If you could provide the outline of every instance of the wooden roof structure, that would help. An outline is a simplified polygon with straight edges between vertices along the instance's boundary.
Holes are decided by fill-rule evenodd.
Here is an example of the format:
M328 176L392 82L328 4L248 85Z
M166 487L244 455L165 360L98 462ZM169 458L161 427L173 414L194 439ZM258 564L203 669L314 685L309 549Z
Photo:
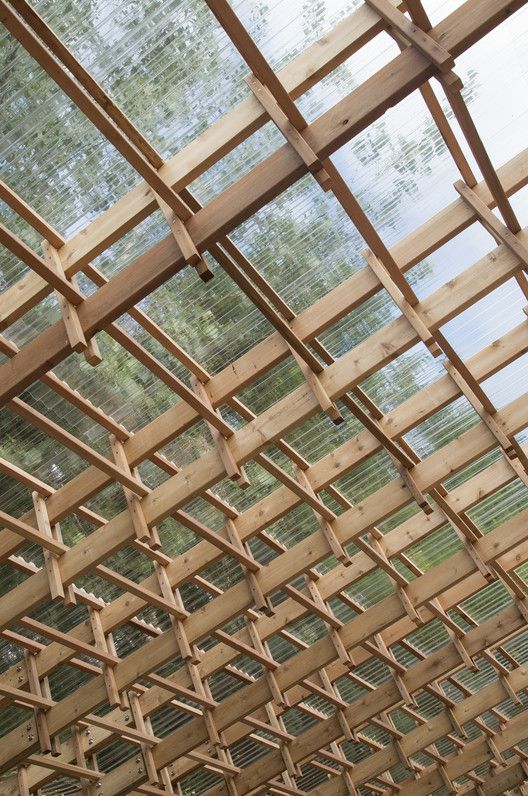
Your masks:
M8 32L141 178L132 190L67 239L6 183L0 183L0 199L43 239L40 251L2 224L0 241L26 270L0 297L0 395L3 406L81 458L85 466L60 485L51 485L4 457L0 469L33 501L28 512L0 511L1 564L19 578L0 598L0 629L11 656L0 675L2 796L79 792L86 796L185 794L307 796L528 793L528 445L522 440L528 421L526 392L497 405L485 383L520 362L528 349L528 319L519 311L507 332L464 358L445 326L509 283L528 301L528 234L521 226L511 198L528 183L528 153L522 151L500 167L491 160L466 101L455 61L524 6L526 0L466 0L434 26L420 0L367 0L277 72L226 0L203 0L245 64L248 95L170 159L164 159L27 0L0 0L0 19ZM331 157L383 114L419 91L458 172L450 203L388 246ZM303 178L330 196L361 237L363 266L297 313L235 243L234 230ZM222 270L264 317L271 332L211 373L144 310L144 300L184 269L192 275L196 295ZM132 432L61 378L60 363L100 366L105 333L171 391L173 404ZM313 121L300 111L300 98L377 37L392 38L400 52ZM202 206L189 187L193 181L271 121L282 137L279 145ZM408 272L450 241L479 227L493 236L491 250L428 293ZM368 379L418 345L436 366L436 378L384 411L368 391ZM92 262L160 209L166 221L164 237L109 277ZM106 452L62 427L28 399L27 389L40 382L105 432ZM324 336L383 291L392 309L370 336L335 356ZM411 442L412 431L463 402L474 420L460 434L422 455ZM286 362L295 363L300 379L257 416L244 401L244 392ZM58 318L18 347L9 330L55 295ZM350 499L342 482L367 462L382 462L386 477L358 502ZM288 435L314 419L332 447L322 458L308 459ZM209 446L181 467L166 451L201 423ZM186 529L194 541L179 555L166 552L162 526L169 517ZM121 320L125 314L185 371L181 377L128 330ZM301 510L311 529L285 544L273 526ZM152 573L138 581L111 565L121 550L148 564ZM265 472L272 485L238 510L219 485L251 497L255 472ZM511 494L507 519L485 528L478 509ZM95 510L93 500L110 488L121 494L125 508L112 517ZM89 575L117 590L111 602L83 587ZM70 544L60 530L69 517L78 517L86 531ZM362 599L362 582L376 575L385 586L378 599ZM199 499L221 519L211 528L195 509ZM220 588L211 572L235 571L230 587ZM432 567L425 552L438 543L445 553ZM132 640L126 650L115 641L125 627ZM191 587L202 599L192 607L186 597ZM148 481L147 465L158 474L155 486Z

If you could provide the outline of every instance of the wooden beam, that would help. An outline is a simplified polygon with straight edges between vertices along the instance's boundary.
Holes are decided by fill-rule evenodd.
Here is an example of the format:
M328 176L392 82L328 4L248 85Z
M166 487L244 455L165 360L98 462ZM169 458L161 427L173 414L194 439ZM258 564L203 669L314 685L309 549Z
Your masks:
M395 98L414 89L431 76L431 66L409 49L403 52L329 112L320 117L306 132L307 139L320 157L326 157L382 114ZM299 176L298 165L285 147L279 150L190 219L188 230L198 249L207 248L215 237L230 230L278 193ZM105 327L136 302L183 267L183 259L172 238L158 244L148 253L120 272L106 285L82 303L79 315L87 340L97 330ZM0 396L4 401L65 357L68 349L63 331L56 323L23 348L16 357L0 367L0 380L4 385ZM463 7L464 13L459 9L449 16L434 31L454 55L458 55L495 25L507 6L509 12L522 5L522 0L497 0L492 10L487 5L487 0L467 0ZM4 0L0 0L1 18L20 34L20 27ZM159 258L156 271L151 268L152 258ZM41 355L46 350L46 364ZM252 196L252 201L248 204L246 196Z
M78 306L83 302L84 297L76 287L72 285L65 276L60 274L26 244L6 227L0 223L0 243L10 251L44 280L52 288L56 290L68 300L73 305Z
M390 26L399 32L414 47L437 68L443 72L451 70L454 66L454 60L450 53L430 35L407 18L387 0L366 0L369 6Z

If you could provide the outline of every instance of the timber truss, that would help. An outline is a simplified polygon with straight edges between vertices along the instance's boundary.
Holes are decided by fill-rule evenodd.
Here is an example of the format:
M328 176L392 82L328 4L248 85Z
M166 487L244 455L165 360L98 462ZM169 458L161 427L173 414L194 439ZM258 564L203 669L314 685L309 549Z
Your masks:
M528 183L526 150L496 170L481 140L455 70L455 59L524 5L524 0L468 0L433 28L419 0L368 0L280 72L274 72L226 0L205 0L247 65L248 98L172 159L165 161L25 0L0 0L0 21L145 181L68 241L3 182L0 197L43 237L42 250L34 251L4 225L0 241L28 267L25 276L1 296L1 402L82 458L88 467L56 490L4 459L0 467L31 493L34 509L20 517L1 511L1 561L21 572L20 582L0 599L0 628L20 661L0 674L2 709L22 717L0 741L1 795L67 790L91 796L204 792L206 796L406 794L453 793L475 794L528 793L528 743L527 586L519 571L528 559L528 508L525 501L497 527L484 534L472 510L511 484L528 485L528 450L516 438L528 425L527 394L498 409L481 384L528 351L528 322L521 314L513 330L464 361L441 332L446 323L512 279L528 298L528 233L521 228L508 198ZM420 91L459 172L450 205L388 249L330 158L335 151L413 91ZM227 235L308 172L335 198L364 240L364 268L296 315ZM212 260L230 276L275 329L272 334L212 376L136 304L188 265L197 271L196 292L213 276ZM102 360L96 337L103 330L175 393L174 405L133 434L55 375L52 368L76 354L95 366ZM310 125L294 102L373 38L391 35L401 53ZM418 298L405 272L470 226L480 224L493 235L497 248L429 295ZM361 384L414 346L422 344L445 365L444 375L384 415ZM187 186L271 119L285 143L202 208ZM384 289L399 311L369 338L336 359L317 338ZM19 396L39 380L109 433L107 456L70 434ZM159 208L167 219L167 237L109 279L91 261ZM407 433L463 397L479 417L463 434L422 459L405 438ZM283 437L315 415L326 425L354 419L354 434L318 461L308 461ZM239 393L292 356L303 374L303 383L256 417ZM389 456L393 479L355 505L335 483L378 455ZM61 318L19 349L9 338L9 327L55 290ZM241 512L220 497L217 487L226 477L245 489L255 462L273 476L276 488ZM210 448L180 469L162 450L200 421L208 426ZM187 369L188 379L179 379L119 324L125 312ZM175 559L164 552L157 526L171 516L195 534L195 545ZM286 547L273 532L273 524L301 507L313 513L312 533ZM85 611L85 619L66 633L31 616L51 601ZM150 563L152 574L138 583L102 563L129 547ZM425 571L414 551L440 533L453 535L451 555ZM122 490L127 508L115 516L102 517L84 504L112 484ZM375 571L390 584L390 593L366 605L355 586ZM75 513L93 529L73 547L64 543L58 523ZM88 572L121 589L111 603L77 585ZM60 698L54 698L52 674L60 667L79 677L78 686ZM201 497L224 519L214 530L193 516L191 503ZM238 568L234 584L222 591L206 574L217 563ZM499 597L485 618L475 616L471 602L491 588ZM127 625L135 630L136 648L119 656L113 637ZM181 594L190 583L208 598L190 613ZM163 475L155 489L144 484L139 468L149 460ZM428 81L438 80L453 113L446 115ZM85 297L75 273L83 272L98 288ZM483 179L478 181L464 152L470 151ZM42 567L23 554L40 547ZM455 117L465 140L457 140L449 119ZM428 627L434 642L430 650L421 642ZM236 427L224 417L240 417Z

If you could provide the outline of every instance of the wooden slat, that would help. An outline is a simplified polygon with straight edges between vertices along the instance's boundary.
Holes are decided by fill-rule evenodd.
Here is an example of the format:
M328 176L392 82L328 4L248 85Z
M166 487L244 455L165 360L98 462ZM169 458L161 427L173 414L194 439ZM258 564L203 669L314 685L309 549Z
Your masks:
M369 78L372 97L362 87L353 93L362 111L343 101L311 126L293 127L313 153L312 167L323 166L336 198L377 257L373 270L366 269L298 316L225 235L304 173L297 154L284 147L203 209L184 191L187 255L209 249L279 332L212 377L139 310L139 322L194 375L196 396L114 320L183 266L177 242L166 240L149 252L158 269L149 276L146 262L107 281L93 270L100 291L64 315L66 330L45 332L38 340L49 345L49 363L30 362L28 352L1 340L8 405L50 435L93 459L93 466L56 492L47 487L19 523L62 545L58 521L75 510L97 530L56 558L44 546L42 568L15 555L24 537L8 529L0 533L0 558L27 577L0 600L0 626L15 622L56 640L27 650L27 676L10 669L2 676L6 699L33 710L35 717L6 735L0 759L5 766L23 763L16 775L18 790L27 795L55 777L59 769L28 766L36 746L99 776L94 752L116 740L138 744L143 755L110 771L107 785L111 794L173 792L185 776L204 766L224 777L206 796L242 796L264 792L299 794L296 780L309 764L327 776L320 790L353 795L361 785L381 794L398 787L390 771L397 764L415 773L409 792L425 792L430 772L417 755L426 754L433 763L433 783L452 791L462 772L478 790L486 781L475 773L475 759L499 769L507 765L505 751L525 740L525 732L500 704L528 689L525 670L504 650L511 672L491 654L520 630L528 617L528 594L516 568L528 561L525 509L485 535L466 512L525 474L528 458L514 436L527 425L525 395L497 411L479 383L527 352L522 325L464 363L438 328L514 276L528 296L528 286L513 248L503 245L483 260L420 302L402 274L475 219L475 202L462 203L414 233L410 240L388 251L327 155L435 72L411 44L389 68ZM135 434L127 433L43 368L68 356L65 348L93 344L93 333L103 329L185 400ZM444 351L454 378L441 377L384 416L360 385L422 339L434 354ZM36 375L115 435L118 465L112 473L95 454L11 393ZM384 285L405 317L398 317L336 360L316 337L361 306ZM337 399L366 426L313 465L284 439L322 409L335 410ZM470 0L424 39L413 27L414 37L459 55L516 5ZM471 400L482 420L422 462L404 436L463 394ZM140 481L136 465L148 458L170 477L136 499L141 528L124 511L109 520L80 504L126 478ZM291 347L308 381L256 417L236 396L288 356ZM240 513L211 490L253 458L283 484ZM334 483L384 449L392 456L400 475L355 506ZM93 654L92 635L103 661L83 666L92 679L57 703L36 705L24 698L26 683L35 698L50 699L48 672L74 661L74 653ZM223 449L210 449L180 469L158 452L203 417ZM88 604L91 620L63 634L24 615L44 605L50 597ZM288 548L266 530L303 502L316 512L321 530ZM424 572L413 551L447 522L463 545L443 565ZM514 606L479 626L463 602L496 580L514 600ZM239 50L271 85L278 80L224 0L215 4L224 28L232 31ZM204 538L174 560L161 551L156 524L171 516ZM129 545L153 562L155 573L138 584L101 563ZM245 738L260 743L254 727L240 722L249 714L278 732L261 740L269 754L240 768L234 764L230 747ZM395 592L366 609L351 596L362 579L380 568L389 577ZM431 657L406 640L415 626L440 619L450 640ZM90 571L120 586L126 592L106 606L75 587L73 581ZM191 715L191 720L161 740L153 735L149 716L164 704ZM497 442L509 459L499 459L448 494L442 482L492 451ZM226 552L244 567L244 579L223 590L208 581L213 566ZM182 509L203 494L225 517L223 530L215 533ZM481 652L498 676L476 693L455 673L462 668L475 669ZM121 660L115 654L113 633L126 623L143 633L145 644ZM328 627L325 635L308 645L286 629L313 613ZM354 667L373 658L390 668L393 677L380 688L356 675ZM74 717L87 725L95 746L88 756L77 732L60 751L57 738ZM222 672L241 681L241 691L217 703L211 696L212 676ZM292 738L285 732L282 715L293 705L315 725ZM202 608L187 615L178 589L192 582L209 595ZM488 219L493 201L511 210L505 194L474 185L481 216ZM375 524L395 518L413 498L429 516L413 515L382 536ZM281 665L272 658L269 643L278 634L292 643L296 653ZM428 723L415 699L422 690L447 708ZM172 627L163 632L138 617L145 608L168 612ZM371 753L356 764L348 762L337 741L364 743ZM349 706L334 684L346 674L364 695ZM257 564L247 542L256 536L274 551L265 567ZM237 670L232 663L242 653L266 669L261 679ZM263 451L274 445L294 464L295 480ZM143 681L180 655L186 663L167 679ZM219 410L225 402L247 423L235 431L223 419ZM55 251L57 272L72 277L65 242ZM417 727L405 734L395 726L391 712L399 708ZM370 721L392 739L386 747L360 729ZM462 725L471 720L485 740L470 743ZM310 692L333 707L330 716L307 702ZM392 646L398 642L418 663L404 666ZM330 601L335 597L357 615L347 622ZM496 229L523 246L525 234L500 225ZM288 124L297 111L287 91L282 99ZM409 10L430 30L427 16L416 0ZM443 737L455 746L457 757L440 754ZM444 694L438 680L460 693L460 704ZM16 479L33 487L32 477L7 467ZM112 708L106 718L90 720L105 702ZM339 508L331 512L321 498L324 489ZM522 172L505 183L514 191L525 178ZM343 546L355 542L361 551L349 559ZM90 794L90 778L80 775L82 796ZM18 203L31 224L43 225ZM412 581L400 573L400 563L410 570ZM330 551L347 567L328 561ZM36 24L23 0L15 0ZM210 635L221 643L207 650ZM298 590L302 573L307 592ZM246 623L233 633L233 621Z
M423 30L415 25L410 21L387 0L366 0L369 6L411 43L420 53L442 71L451 70L454 66L454 61L451 55L446 49Z
M60 274L38 255L26 244L6 227L0 223L0 243L4 246L56 290L75 306L81 304L84 298L80 291L71 284L64 276Z

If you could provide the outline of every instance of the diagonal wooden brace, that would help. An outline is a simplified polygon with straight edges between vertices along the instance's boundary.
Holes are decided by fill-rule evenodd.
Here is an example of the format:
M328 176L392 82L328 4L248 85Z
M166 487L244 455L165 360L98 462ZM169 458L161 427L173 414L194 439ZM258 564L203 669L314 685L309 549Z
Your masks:
M307 383L318 402L322 410L332 421L335 425L339 425L344 422L344 418L335 402L331 400L322 384L318 374L314 372L303 358L289 345L291 353L298 365Z
M208 282L213 278L214 274L210 269L208 264L199 252L188 231L185 222L177 216L174 210L157 194L153 192L157 202L162 212L165 217L185 261L190 265L194 267L203 282Z
M441 353L441 349L416 308L418 299L410 303L402 292L402 288L412 290L401 273L398 282L393 278L380 260L368 248L362 252L367 263L387 292L414 329L434 357L438 357Z
M214 443L225 470L227 477L236 482L241 489L247 488L250 484L243 467L239 467L233 456L229 444L228 439L206 420L205 420ZM190 382L192 389L198 397L214 411L217 416L221 417L219 410L214 410L207 389L194 375L190 375Z
M331 188L331 179L320 159L311 148L302 134L302 129L298 129L291 121L279 105L269 88L262 83L253 73L244 78L249 87L270 118L305 164L309 172L313 175L325 192Z
M410 20L387 0L366 0L367 4L389 25L401 34L410 44L436 67L443 72L450 71L454 66L454 59L448 51L427 33Z
M98 345L94 337L87 340L80 322L76 305L56 289L56 295L61 314L65 327L69 343L73 351L78 353L83 352L86 360L92 366L98 365L102 360ZM41 243L44 261L61 277L66 278L58 250L48 241L44 239ZM76 277L72 276L69 280L75 290L79 291Z

